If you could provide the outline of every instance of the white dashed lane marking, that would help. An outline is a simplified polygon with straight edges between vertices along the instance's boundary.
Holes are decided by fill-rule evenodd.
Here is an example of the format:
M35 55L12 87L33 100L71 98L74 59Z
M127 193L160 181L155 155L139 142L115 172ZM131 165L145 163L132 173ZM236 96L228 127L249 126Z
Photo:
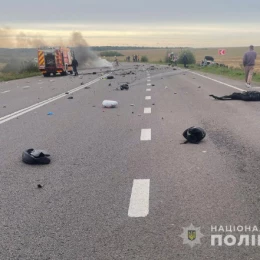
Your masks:
M0 92L3 94L11 92L9 91L11 90L6 90L8 91Z
M142 129L141 131L141 135L140 140L143 141L150 141L151 139L151 129Z
M147 86L151 86L150 82L149 84L148 82Z
M149 213L149 202L150 184L150 180L148 179L135 179L133 182L132 190L128 212L128 216L136 218L141 217L146 217Z
M151 114L151 107L147 108L144 108L144 114Z
M147 92L151 91L151 89L146 89Z
M145 100L151 100L151 96L147 96L146 95Z

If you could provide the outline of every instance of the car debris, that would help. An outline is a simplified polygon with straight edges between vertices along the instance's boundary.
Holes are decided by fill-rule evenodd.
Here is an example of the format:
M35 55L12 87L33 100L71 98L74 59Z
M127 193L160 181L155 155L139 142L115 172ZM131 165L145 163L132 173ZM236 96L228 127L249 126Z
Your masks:
M83 89L89 89L91 88L87 86Z
M54 113L52 112L48 112L47 116L48 115L54 115Z
M114 79L114 76L110 75L111 76L107 76L107 79Z
M194 126L187 129L183 132L183 136L187 141L183 144L190 142L188 143L198 144L201 140L205 138L206 134L206 132L200 127L194 127Z
M118 102L116 101L109 100L105 100L102 102L102 106L106 108L116 108L118 106Z
M73 99L73 96L71 96L66 99Z
M69 94L69 92L64 93L67 94Z
M36 186L40 189L43 188L43 185L39 184Z
M124 84L120 86L120 89L123 90L125 89L126 90L130 89L129 88L128 84Z
M31 148L23 152L22 157L22 161L26 164L49 164L51 161L49 157L50 157L50 154L43 150L39 150Z
M94 72L93 72L94 75L98 73Z

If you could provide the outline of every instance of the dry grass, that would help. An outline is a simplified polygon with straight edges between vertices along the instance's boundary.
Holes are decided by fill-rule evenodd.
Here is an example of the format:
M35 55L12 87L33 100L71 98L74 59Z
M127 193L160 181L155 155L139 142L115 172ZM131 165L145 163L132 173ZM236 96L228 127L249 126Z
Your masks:
M192 50L195 55L197 63L199 63L203 60L205 56L213 56L216 62L220 63L224 63L226 65L231 66L235 68L241 68L243 55L248 49L247 47L234 47L232 48L226 48L226 55L222 56L218 56L218 48L212 48L194 49ZM124 61L127 56L131 56L131 61L133 55L147 56L150 62L154 62L158 63L160 60L164 62L167 51L172 51L175 53L180 53L182 49L144 49L140 50L132 50L118 51L126 56L122 57L118 57L120 61ZM260 59L257 59L255 71L260 72ZM260 47L256 47L256 51L260 54ZM115 59L112 56L109 60L111 61Z

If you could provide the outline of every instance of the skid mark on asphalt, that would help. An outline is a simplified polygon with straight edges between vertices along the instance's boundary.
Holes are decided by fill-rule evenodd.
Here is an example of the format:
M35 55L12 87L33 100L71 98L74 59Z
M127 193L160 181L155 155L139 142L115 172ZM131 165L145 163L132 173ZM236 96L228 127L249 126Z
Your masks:
M151 129L142 129L141 132L140 140L143 141L150 141L151 139Z
M151 114L151 107L147 107L149 108L144 108L144 114Z
M136 218L141 217L146 217L149 213L149 202L150 184L150 180L148 179L135 179L133 182L132 192L131 195L128 213L128 216Z

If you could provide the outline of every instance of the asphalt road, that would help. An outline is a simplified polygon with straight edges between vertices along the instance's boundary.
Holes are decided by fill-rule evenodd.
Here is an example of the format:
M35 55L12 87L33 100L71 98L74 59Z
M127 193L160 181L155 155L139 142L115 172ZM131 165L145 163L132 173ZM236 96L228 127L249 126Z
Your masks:
M257 226L260 230L260 191L260 149L259 128L260 102L216 101L209 94L222 95L245 89L243 83L214 76L202 75L185 70L161 66L122 64L112 72L98 69L82 71L78 78L73 76L49 78L38 77L1 83L0 88L0 171L1 175L0 190L1 205L0 210L0 259L39 260L108 260L112 259L169 260L175 259L196 260L212 259L239 260L260 259L259 246L239 244L241 235L257 236L260 232L212 232L210 227ZM47 150L51 155L51 164L44 166L32 166L21 163L22 152L30 147ZM182 144L185 140L182 135L184 129L195 125L204 128L208 136L199 144ZM215 234L236 236L236 245L228 246L232 239L224 241L222 246L212 246L211 237ZM180 236L192 223L197 229L195 243L193 248L186 232L184 241ZM101 106L104 99L119 101L118 108L108 109ZM129 82L130 89L126 91L115 90L124 82ZM105 80L106 73L112 73L116 79ZM42 189L37 188L38 184L44 185ZM200 240L200 232L204 235Z

